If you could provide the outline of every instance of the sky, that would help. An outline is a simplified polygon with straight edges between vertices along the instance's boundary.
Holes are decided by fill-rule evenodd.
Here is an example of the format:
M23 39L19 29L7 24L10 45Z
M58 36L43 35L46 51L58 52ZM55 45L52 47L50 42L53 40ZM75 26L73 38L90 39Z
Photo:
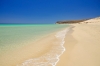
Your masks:
M26 24L24 23L33 24L53 24L58 21L65 20L72 20L83 19L92 18L99 17L100 15L100 1L98 0L0 0L0 23L8 24L9 23L19 23L17 24L21 23Z

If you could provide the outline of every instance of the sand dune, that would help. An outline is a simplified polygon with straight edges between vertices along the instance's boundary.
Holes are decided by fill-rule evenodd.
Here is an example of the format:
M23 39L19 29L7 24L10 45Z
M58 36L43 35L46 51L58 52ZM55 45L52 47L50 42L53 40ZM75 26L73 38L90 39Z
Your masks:
M100 17L95 18L91 19L81 22L84 24L85 23L90 23L88 24L93 23L91 24L96 23L100 23Z

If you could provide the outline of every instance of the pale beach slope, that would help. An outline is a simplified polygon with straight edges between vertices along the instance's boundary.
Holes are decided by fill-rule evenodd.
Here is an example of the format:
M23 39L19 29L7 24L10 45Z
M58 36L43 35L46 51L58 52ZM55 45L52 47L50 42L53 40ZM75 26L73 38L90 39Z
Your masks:
M60 58L60 60L56 66L100 66L100 16L99 18L91 19L82 23L83 24L75 24L73 25L74 27L69 34L70 35L66 35L65 42L64 47L65 45L66 50ZM87 22L89 23L84 23Z

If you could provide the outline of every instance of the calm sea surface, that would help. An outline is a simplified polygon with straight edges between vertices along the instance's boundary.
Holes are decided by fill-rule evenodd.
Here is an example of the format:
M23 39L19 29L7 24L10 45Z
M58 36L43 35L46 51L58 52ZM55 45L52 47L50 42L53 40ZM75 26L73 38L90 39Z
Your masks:
M17 48L25 45L25 42L27 45L27 41L31 40L34 41L42 37L51 33L62 29L68 26L69 25L65 25L51 24L41 24L35 25L37 24L33 25L35 24L22 24L24 25L20 24L11 24L7 25L0 25L0 56L7 52L7 51L11 51L12 50L17 49Z

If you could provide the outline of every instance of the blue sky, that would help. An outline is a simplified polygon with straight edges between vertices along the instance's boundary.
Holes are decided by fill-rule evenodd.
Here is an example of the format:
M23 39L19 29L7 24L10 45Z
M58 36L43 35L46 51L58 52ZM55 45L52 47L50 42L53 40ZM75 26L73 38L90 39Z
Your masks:
M92 18L100 16L100 1L98 0L0 0L0 23L25 23L40 24L47 24L52 23L50 24L57 22L55 21L64 20L74 20L81 19Z

